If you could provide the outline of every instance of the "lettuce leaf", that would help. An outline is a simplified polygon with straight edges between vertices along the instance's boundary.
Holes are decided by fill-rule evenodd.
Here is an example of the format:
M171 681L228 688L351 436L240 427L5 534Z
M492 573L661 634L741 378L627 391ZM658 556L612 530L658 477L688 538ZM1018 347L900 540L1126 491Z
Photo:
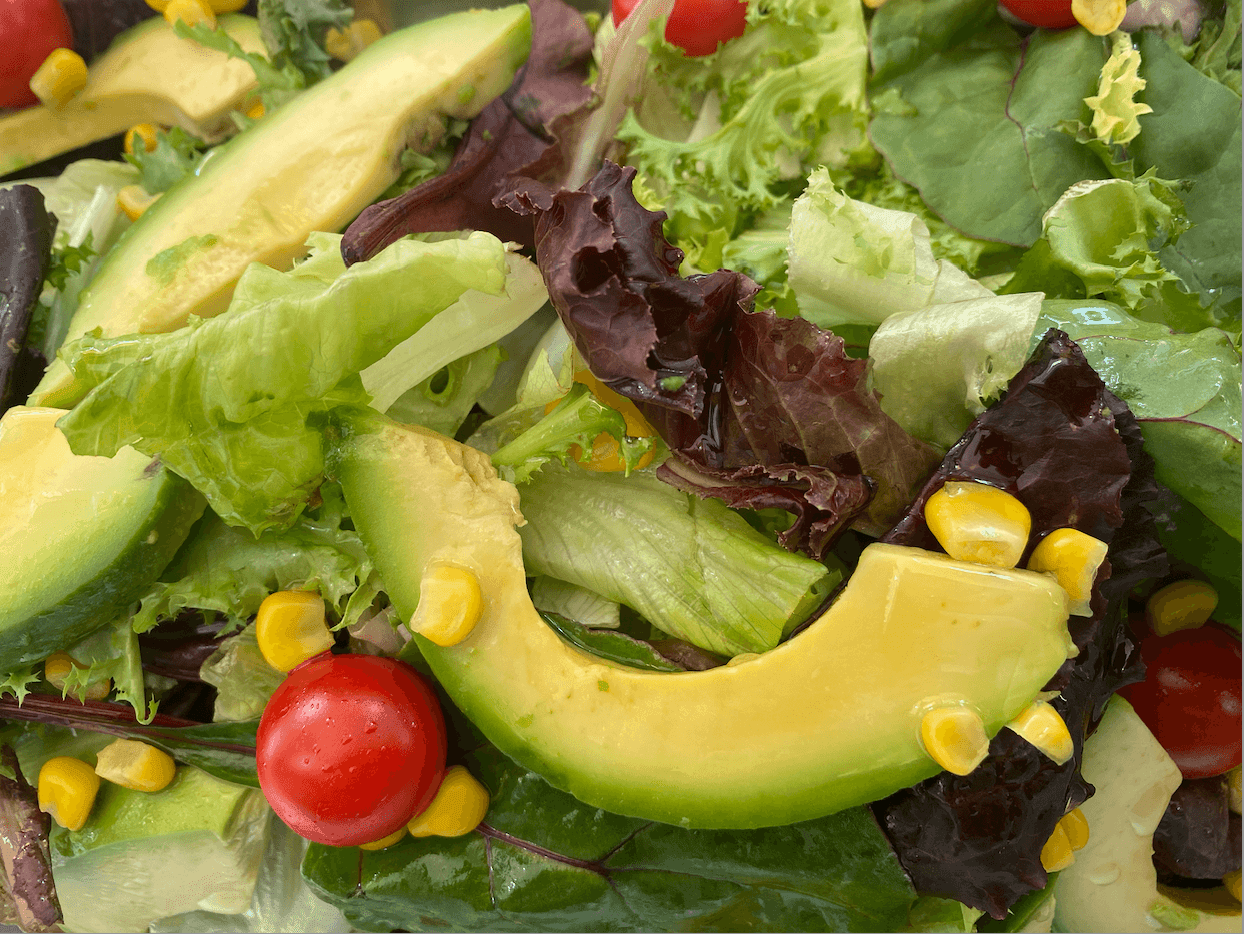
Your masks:
M1241 410L1240 355L1231 336L1213 327L1190 334L1177 334L1160 324L1137 320L1118 307L1102 302L1046 301L1038 327L1057 327L1072 336L1108 387L1129 405L1142 427L1146 449L1156 462L1158 480L1192 503L1237 542L1241 535Z
M502 360L503 352L497 345L493 344L451 362L399 396L387 410L389 417L404 423L420 425L452 438L464 422L481 395L490 387Z
M284 678L284 673L272 667L263 656L258 646L253 623L248 625L239 633L223 640L217 650L203 664L200 670L200 679L218 689L213 705L213 721L242 721L260 718L268 700Z
M158 704L154 701L148 701L137 634L124 615L66 651L83 667L71 669L65 677L64 694L84 699L88 685L106 678L111 679L115 700L132 705L137 721L142 724L151 723Z
M820 604L829 572L823 565L777 547L717 500L700 500L659 481L649 469L626 476L548 465L523 486L522 507L527 523L519 529L527 571L572 583L635 609L659 629L702 648L725 655L767 651Z
M476 232L462 239L399 240L372 260L346 270L339 251L340 237L324 233L311 236L312 258L285 274L255 263L240 278L229 310L214 318L196 320L178 332L107 339L91 336L76 341L61 355L76 378L70 393L84 394L81 402L59 422L76 454L110 454L126 443L155 456L202 491L218 515L257 534L270 527L288 527L303 509L324 470L319 433L307 421L339 404L364 404L369 400L358 375L471 289L499 294L505 285L505 247L491 235Z

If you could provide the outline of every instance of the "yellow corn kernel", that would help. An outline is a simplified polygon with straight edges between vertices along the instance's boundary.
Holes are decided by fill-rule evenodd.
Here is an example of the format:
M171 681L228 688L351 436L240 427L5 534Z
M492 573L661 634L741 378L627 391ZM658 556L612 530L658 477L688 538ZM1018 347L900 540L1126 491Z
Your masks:
M72 757L60 756L47 760L40 770L37 783L37 796L40 810L47 813L61 826L70 831L80 830L85 824L96 799L100 784L100 779L86 762Z
M475 829L486 815L490 801L488 790L462 766L453 766L447 770L435 797L426 809L413 817L406 826L412 837L438 836L449 837L461 836Z
M479 620L483 607L482 596L477 576L470 570L452 565L435 563L426 568L421 579L419 602L408 628L441 646L452 646L467 638Z
M156 150L158 138L158 129L155 125L148 123L142 123L131 126L124 136L124 152L132 156L140 143L144 151L149 152Z
M1106 36L1118 29L1126 13L1127 0L1072 0L1072 14L1079 23L1092 34L1099 36Z
M1228 802L1230 811L1241 815L1241 766L1237 765L1227 773L1229 795Z
M1074 850L1061 820L1043 847L1040 856L1043 868L1048 872L1056 872L1066 868L1075 862Z
M280 671L287 672L308 659L332 648L334 640L327 626L323 598L316 593L308 591L280 591L270 595L263 601L256 616L255 631L256 639L261 652L269 664Z
M879 9L887 0L862 0L865 6L871 9Z
M989 741L981 716L971 709L963 706L951 706L932 709L924 715L921 726L921 737L925 750L943 769L958 775L968 775L982 762L988 752Z
M1067 837L1069 845L1073 851L1079 851L1086 846L1090 838L1090 828L1087 819L1080 808L1076 808L1064 815L1059 823Z
M930 497L925 507L925 519L931 531L948 555L956 559L1007 568L1015 567L1026 548L1031 525L1029 512L1018 499L999 489L982 483L970 482L949 482Z
M130 184L119 189L116 199L117 207L131 220L136 220L161 197L160 192L154 195L150 194L139 184Z
M1241 901L1241 870L1234 870L1223 877L1223 884L1231 895L1237 902Z
M360 844L359 848L363 850L372 851L384 849L395 844L405 837L407 833L407 826L402 826L392 833L382 838L371 842Z
M1090 602L1093 584L1099 567L1105 559L1108 548L1106 543L1073 528L1059 528L1044 537L1034 550L1027 564L1028 570L1052 574L1069 596L1069 614L1079 616L1091 616Z
M61 691L63 697L66 692L66 678L72 670L88 667L78 662L65 652L57 652L50 655L44 664L44 677L53 686ZM111 690L111 678L104 678L88 684L84 696L88 700L99 700L107 697Z
M262 101L257 99L246 108L243 113L248 118L252 120L259 120L265 115L266 109Z
M168 0L162 12L165 20L171 25L175 25L180 19L190 26L202 25L213 30L216 26L216 18L211 6L204 0Z
M329 30L325 37L325 50L334 58L343 62L350 62L369 46L382 36L377 24L371 19L364 18L354 20L343 30L335 27Z
M87 65L81 56L67 48L57 48L48 55L30 79L29 86L42 103L53 108L62 106L70 100L85 86L87 79Z
M1040 700L1030 704L1015 718L1005 725L1057 764L1061 765L1070 760L1074 753L1074 745L1067 726L1055 708L1046 701Z
M176 764L168 754L153 746L143 742L125 739L117 739L97 753L95 772L99 777L131 790L150 793L161 791L171 783L176 773Z
M1203 581L1189 579L1170 584L1161 588L1150 596L1146 604L1146 618L1151 629L1159 636L1165 636L1178 631L1199 628L1209 620L1217 606L1218 594L1214 587Z

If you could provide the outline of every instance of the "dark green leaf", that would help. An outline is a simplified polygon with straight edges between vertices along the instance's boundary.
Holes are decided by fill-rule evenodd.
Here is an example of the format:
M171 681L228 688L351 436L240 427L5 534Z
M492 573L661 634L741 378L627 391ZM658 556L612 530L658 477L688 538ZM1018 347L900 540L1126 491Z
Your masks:
M1239 632L1241 628L1241 544L1232 538L1183 498L1164 489L1162 498L1148 507L1155 515L1160 542L1176 563L1173 571L1178 575L1189 574L1206 578L1218 590L1219 602L1214 615L1215 620Z
M554 613L542 612L541 617L567 642L593 655L630 667L652 671L674 672L685 670L666 659L647 643L617 631L588 628Z
M1107 50L1102 40L1084 30L1038 31L1026 39L991 15L980 28L965 37L964 30L933 34L893 59L908 69L873 87L876 94L896 90L910 109L878 113L870 127L870 136L898 176L918 189L930 209L967 236L1029 246L1041 235L1041 216L1073 182L1108 175L1097 156L1058 128L1081 117L1085 110L1084 98L1094 93Z
M290 63L306 76L308 85L331 74L330 57L323 47L327 32L332 28L343 28L349 24L353 16L352 8L342 0L258 0L258 17L263 37L273 63Z
M988 917L982 919L977 926L977 930L983 932L1017 932L1036 928L1030 927L1030 923L1043 906L1047 904L1055 894L1055 884L1058 877L1058 873L1051 873L1044 888L1035 889L1019 899L1011 908L1005 919L998 921Z
M870 814L859 808L814 821L755 831L692 831L618 816L580 804L490 748L468 758L467 766L490 790L493 804L478 831L460 838L409 838L385 850L372 852L312 845L303 864L303 875L322 897L340 908L353 925L362 929L536 931L900 930L917 898Z
M130 732L159 746L179 761L195 766L218 778L238 784L259 788L255 764L255 735L259 720L212 723L180 728L152 727L136 727Z
M889 0L874 15L870 30L870 56L873 67L873 83L887 81L918 66L934 54L944 51L962 41L979 29L984 22L996 19L997 0Z

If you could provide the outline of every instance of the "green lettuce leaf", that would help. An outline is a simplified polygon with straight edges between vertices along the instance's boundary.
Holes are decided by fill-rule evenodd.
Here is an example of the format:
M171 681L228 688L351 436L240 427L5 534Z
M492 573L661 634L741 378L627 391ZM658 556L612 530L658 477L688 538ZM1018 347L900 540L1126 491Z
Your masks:
M326 35L331 28L345 28L353 17L353 9L343 0L259 0L257 12L262 34L271 59L278 64L289 63L305 76L308 85L331 74L330 57L323 47Z
M1230 335L1213 327L1190 334L1173 333L1163 325L1137 320L1118 307L1102 302L1046 301L1035 334L1040 335L1048 327L1057 327L1072 336L1111 391L1127 402L1141 425L1146 449L1156 462L1158 480L1194 505L1237 542L1241 536L1241 357Z
M148 702L137 636L127 617L122 617L66 650L82 667L71 669L65 677L63 695L76 695L79 700L84 700L88 686L106 678L111 679L115 699L131 705L140 724L149 724L156 713L157 702Z
M1102 68L1097 94L1085 99L1092 113L1091 129L1096 138L1108 145L1126 145L1140 134L1139 116L1153 112L1151 107L1135 100L1137 94L1145 88L1147 82L1139 76L1140 54L1133 46L1130 37L1124 33L1117 33L1113 35L1111 55Z
M526 569L592 590L610 600L632 607L659 629L709 651L729 656L771 649L819 604L834 581L824 565L776 546L719 501L687 495L658 480L649 469L626 476L548 465L522 487L522 511L528 523L520 528Z
M218 689L213 706L213 721L238 721L255 719L261 716L268 699L284 679L285 673L273 668L262 655L257 643L254 624L249 624L239 633L223 640L217 650L201 665L200 674L202 680Z
M618 629L620 625L620 607L617 602L608 600L592 591L551 577L540 575L532 580L530 589L533 604L540 611L573 620L585 626L600 629Z
M1187 182L1190 187L1180 194L1192 228L1159 252L1163 263L1206 301L1213 300L1232 309L1234 331L1239 333L1239 302L1241 291L1241 132L1240 95L1187 63L1155 33L1146 30L1135 37L1142 59L1141 74L1148 82L1140 97L1154 112L1140 116L1141 133L1129 147L1139 171L1153 169L1159 177Z
M1059 129L1061 123L1078 121L1085 109L1084 99L1094 94L1107 53L1106 42L1082 29L1040 30L1025 38L997 18L993 5L976 0L942 0L926 5L920 0L892 0L877 11L873 21L873 55L880 72L871 89L875 99L886 96L890 105L879 109L869 128L870 138L900 178L914 186L934 212L969 237L1029 247L1041 234L1041 216L1075 182L1108 174L1096 155ZM905 39L901 32L915 28Z
M474 833L455 838L409 838L384 850L370 852L312 844L303 863L303 876L322 898L341 909L355 927L374 930L640 931L671 930L726 931L905 930L922 915L908 915L918 900L880 830L865 808L852 809L817 821L753 831L690 831L586 808L488 747L465 755L466 766L487 786L492 800L484 824Z
M319 489L322 504L305 512L286 530L268 530L257 536L245 530L230 526L214 514L208 513L163 574L142 599L139 609L132 619L132 630L142 633L188 609L221 614L231 626L242 627L269 594L282 590L315 590L325 598L330 617L351 625L365 607L350 608L349 597L371 576L372 566L358 537L348 521L339 487L325 482Z
M649 73L642 104L624 120L617 136L627 148L627 159L669 215L666 231L672 242L692 252L709 244L711 237L727 239L739 230L746 215L777 205L814 164L825 163L843 169L860 150L865 150L867 40L860 5L852 0L784 0L750 6L748 31L710 56L688 58L653 32Z
M474 233L464 238L397 241L371 260L344 269L337 235L313 234L311 259L286 273L253 263L239 280L229 310L213 319L194 319L188 328L170 333L105 340L91 335L73 343L61 355L75 375L69 395L84 394L81 402L59 422L76 454L110 454L126 443L161 458L168 467L200 488L219 517L258 534L269 527L287 527L302 510L324 471L319 432L307 422L339 404L366 404L369 398L357 376L471 289L499 294L505 283L505 247L490 234Z
M125 159L140 172L140 184L150 194L155 195L166 191L187 176L194 173L205 158L204 148L206 144L179 127L172 127L156 131L156 145L150 152L143 146L136 147L134 153L127 153Z
M877 328L869 344L874 388L881 396L881 409L909 433L944 450L955 443L974 417L982 412L1003 390L1027 360L1031 336L1041 311L1043 295L1039 292L988 297L933 306L889 317Z
M455 435L478 400L491 386L503 356L501 348L494 344L478 350L448 364L399 396L387 410L389 417L404 423L420 425L450 437Z

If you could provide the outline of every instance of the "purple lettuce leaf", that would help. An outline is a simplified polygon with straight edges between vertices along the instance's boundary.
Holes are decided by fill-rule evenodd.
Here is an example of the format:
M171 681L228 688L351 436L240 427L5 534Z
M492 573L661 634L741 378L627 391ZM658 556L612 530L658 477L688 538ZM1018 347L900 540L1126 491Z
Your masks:
M23 932L59 931L62 914L52 875L49 845L50 817L39 809L37 791L23 775L16 754L10 745L4 745L0 750L0 861L3 867L3 895L12 902L14 917Z
M1005 399L981 415L949 453L902 520L883 540L936 548L922 515L927 498L948 480L977 479L1006 489L1024 502L1033 517L1033 543L1056 528L1071 526L1108 542L1111 548L1095 583L1091 617L1072 617L1068 624L1080 654L1067 662L1046 687L1062 693L1051 701L1068 725L1076 755L1060 767L1010 730L999 731L983 764L965 778L943 773L871 806L919 892L954 898L1001 919L1020 897L1047 884L1039 853L1059 819L1094 793L1079 773L1084 739L1096 727L1107 699L1120 687L1143 679L1143 669L1126 624L1126 593L1140 580L1165 574L1166 557L1156 539L1154 522L1143 505L1157 497L1153 463L1141 446L1139 427L1126 405L1111 394L1066 334L1050 330L1028 365L1013 379Z
M741 508L779 507L795 514L795 522L779 539L787 547L819 556L858 515L861 529L880 535L896 518L937 462L935 451L911 437L881 411L878 397L867 388L867 363L846 356L842 339L802 319L780 319L771 311L750 311L758 286L745 275L725 270L681 279L677 272L683 255L662 237L663 214L641 208L630 190L635 171L607 163L580 191L559 191L536 225L536 253L554 306L591 371L609 387L634 401L674 454L657 474L670 485Z
M485 230L501 238L531 246L534 240L534 218L494 204L496 200L535 180L554 175L561 164L561 151L550 131L557 118L585 109L592 96L585 82L594 38L580 13L559 0L530 0L534 42L527 62L507 92L492 102L473 120L446 172L397 196L367 207L345 232L341 248L347 265L370 258L397 239L412 233L466 229Z

